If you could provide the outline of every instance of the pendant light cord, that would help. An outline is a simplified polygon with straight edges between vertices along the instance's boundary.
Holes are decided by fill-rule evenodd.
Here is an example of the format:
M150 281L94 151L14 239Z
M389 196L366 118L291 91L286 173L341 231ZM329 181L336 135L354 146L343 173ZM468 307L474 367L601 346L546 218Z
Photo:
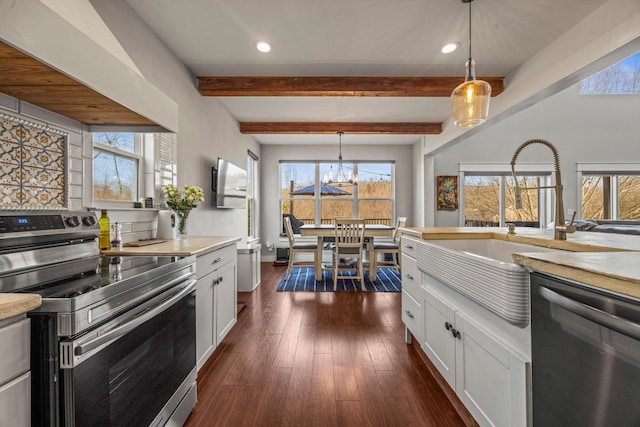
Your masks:
M469 61L473 60L472 59L472 49L471 51L472 38L471 33L472 35L471 10L471 5L473 0L471 0L468 2L469 6Z

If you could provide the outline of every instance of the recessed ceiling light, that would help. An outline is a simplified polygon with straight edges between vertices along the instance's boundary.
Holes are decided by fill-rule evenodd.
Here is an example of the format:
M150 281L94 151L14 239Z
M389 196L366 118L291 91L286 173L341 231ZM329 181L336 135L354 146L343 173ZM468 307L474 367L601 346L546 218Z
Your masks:
M441 52L446 54L454 52L460 45L460 43L458 42L453 42L447 44L442 47Z
M255 45L257 49L261 52L266 53L271 51L271 46L268 42L262 41L258 41Z

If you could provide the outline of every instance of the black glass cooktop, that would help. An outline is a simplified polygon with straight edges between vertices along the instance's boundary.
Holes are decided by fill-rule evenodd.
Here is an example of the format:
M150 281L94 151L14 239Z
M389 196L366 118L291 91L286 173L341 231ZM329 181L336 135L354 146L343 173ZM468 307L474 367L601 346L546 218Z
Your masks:
M25 289L20 292L37 293L43 298L56 298L60 299L77 297L99 289L105 288L113 284L121 282L151 271L162 266L175 262L179 258L168 256L134 256L118 257L102 256L96 259L96 269L59 281Z

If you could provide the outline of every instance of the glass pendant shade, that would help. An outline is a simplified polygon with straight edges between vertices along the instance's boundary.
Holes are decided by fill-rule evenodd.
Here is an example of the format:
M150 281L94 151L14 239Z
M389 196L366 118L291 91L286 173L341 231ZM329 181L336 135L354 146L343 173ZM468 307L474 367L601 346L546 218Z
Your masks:
M491 91L491 87L486 81L480 80L467 81L455 88L451 95L452 113L454 124L460 127L465 128L476 126L484 122L488 116Z
M469 58L466 64L466 71L465 82L456 87L450 96L452 108L452 115L454 124L462 128L469 128L483 123L488 118L489 105L491 94L491 87L488 82L481 80L476 80L475 75L475 61L472 57L471 52L471 2L474 0L462 0L462 3L467 3L469 7Z

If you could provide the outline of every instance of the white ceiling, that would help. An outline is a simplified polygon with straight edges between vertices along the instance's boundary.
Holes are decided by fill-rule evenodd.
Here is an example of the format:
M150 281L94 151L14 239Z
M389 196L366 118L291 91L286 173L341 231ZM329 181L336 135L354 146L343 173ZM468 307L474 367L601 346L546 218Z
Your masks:
M129 4L185 65L197 76L463 76L468 52L468 5L457 0L162 0L127 0ZM525 61L582 20L606 1L602 0L479 0L472 2L473 50L478 76L508 76ZM446 120L450 114L449 98L355 97L219 97L221 101L238 121L439 122ZM330 135L254 135L261 144L335 144L337 138ZM343 144L412 144L420 140L420 135L344 135ZM458 40L462 47L448 56L439 52L443 44ZM259 53L253 45L258 40L268 40L274 49L268 54Z

